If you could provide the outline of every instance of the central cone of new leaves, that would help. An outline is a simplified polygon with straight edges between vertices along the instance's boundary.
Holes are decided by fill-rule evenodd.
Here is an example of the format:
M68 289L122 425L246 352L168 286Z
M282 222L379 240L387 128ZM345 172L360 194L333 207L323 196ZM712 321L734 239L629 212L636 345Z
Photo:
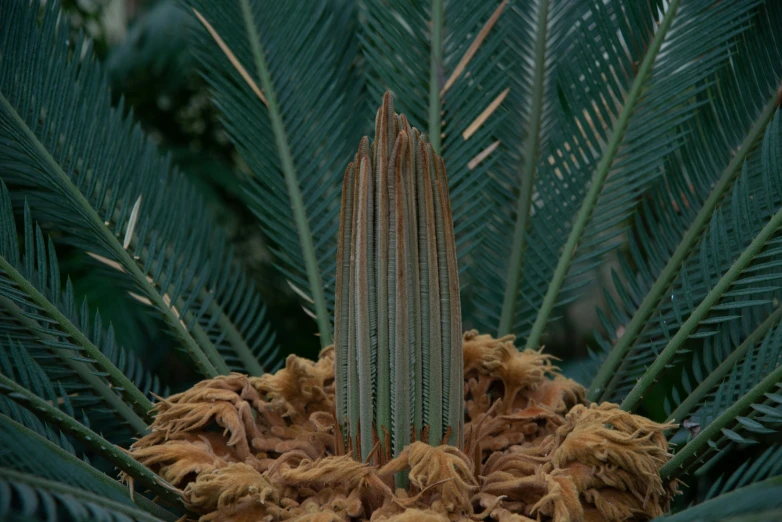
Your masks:
M452 216L444 163L423 134L411 127L404 115L395 114L392 96L387 92L376 118L375 139L370 146L367 137L362 140L354 161L348 165L344 178L337 264L335 317L336 395L337 423L354 457L364 460L372 456L382 464L417 439L436 445L443 443L461 446L463 438L463 359L459 285ZM380 452L372 454L379 442Z

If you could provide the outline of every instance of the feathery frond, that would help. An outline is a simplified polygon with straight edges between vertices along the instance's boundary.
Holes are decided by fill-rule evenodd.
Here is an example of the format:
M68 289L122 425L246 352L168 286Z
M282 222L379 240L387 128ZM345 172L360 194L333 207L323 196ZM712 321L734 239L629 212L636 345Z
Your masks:
M64 435L60 434L61 439L57 442L52 441L6 416L0 414L0 470L12 470L70 486L98 495L103 498L116 502L130 505L134 503L145 511L165 520L174 521L176 517L138 492L132 495L127 487L117 480L102 473L85 461L77 457Z
M621 403L626 408L632 408L690 337L701 338L714 335L719 324L750 317L750 310L765 306L768 311L780 289L769 286L769 282L777 279L782 269L782 259L777 252L780 238L777 232L782 224L782 156L779 152L781 140L780 114L778 112L766 133L762 149L762 158L750 158L744 167L731 198L712 218L708 233L702 239L697 258L697 269L687 275L683 274L685 299L683 304L678 303L673 293L673 317L661 325L663 341L651 345L651 351L657 355ZM690 313L685 321L682 308ZM725 295L730 289L735 291L731 294Z
M490 207L483 191L490 181L489 172L499 144L496 130L502 118L501 106L509 93L508 84L501 78L504 35L503 19L510 9L506 0L489 2L480 0L458 1L387 2L382 0L361 2L361 52L367 63L365 74L370 100L378 100L387 89L397 97L399 114L404 113L413 127L425 129L435 152L443 157L447 168L460 270L465 271L480 250L484 234L485 218Z
M85 522L98 520L108 522L159 522L163 520L141 509L56 481L52 481L0 467L0 497L4 500L0 505L0 517L7 521L41 521L54 522L62 520Z
M189 2L209 31L198 31L196 54L230 136L250 172L242 182L253 202L251 207L264 226L263 230L272 241L277 266L305 301L305 308L315 315L322 346L330 344L341 176L344 162L352 153L350 144L359 140L365 128L361 114L353 109L361 97L361 83L356 75L353 64L357 46L352 26L355 15L350 4L315 3L307 11L296 3L247 1L229 3L193 0Z
M103 332L99 315L91 326L83 308L79 314L70 283L61 291L58 265L51 239L47 249L40 228L33 229L29 207L25 206L24 242L25 246L24 255L20 255L14 218L8 192L4 184L0 180L0 307L4 312L0 317L4 330L14 339L24 344L29 353L40 360L40 364L57 375L57 380L65 385L69 393L82 395L93 393L130 424L136 435L145 433L149 420L148 413L152 406L148 396L122 371L128 369L134 372L139 368L137 361L118 346L112 334ZM156 382L143 370L136 378L140 384ZM114 363L119 358L125 368L118 368Z
M743 228L733 234L758 228L746 228L753 218L746 214L749 208L754 208L753 195L734 188L734 183L775 113L778 105L778 90L782 76L782 41L774 33L774 28L782 19L782 13L774 2L757 9L753 16L753 29L743 33L731 59L731 67L722 69L706 81L708 88L695 96L695 104L704 107L683 127L687 137L684 145L664 163L665 174L644 199L631 228L628 256L623 261L623 273L615 281L622 303L616 303L609 299L610 321L604 322L610 339L599 340L602 352L608 354L590 389L591 399L622 397L655 357L655 353L666 341L662 329L670 330L676 315L686 316L711 288L721 274L700 273L710 269L697 258L708 253L700 248L702 234L715 222L712 216L719 207L724 216L732 200L743 197L742 208L733 209L733 219L725 224L732 227L737 219ZM742 190L757 190L762 180L756 180ZM734 331L731 343L740 342ZM719 249L719 244L711 242L712 248ZM732 199L725 198L733 189Z
M640 194L660 177L660 159L672 154L683 143L677 127L694 116L698 105L690 102L703 86L703 79L728 64L729 51L736 43L736 35L750 25L746 21L753 6L749 3L712 6L710 2L673 2L663 6L653 2L593 2L575 23L569 46L561 53L564 58L557 68L558 92L563 100L556 118L558 135L549 141L551 148L543 151L537 167L536 202L528 233L529 257L523 268L522 286L515 307L506 295L504 309L516 309L512 322L506 311L503 324L522 336L529 332L527 346L536 347L554 311L577 296L577 290L589 282L585 276L606 254L621 244L621 224L635 210ZM703 40L702 33L721 27L714 38ZM500 301L496 294L489 294L491 304Z
M536 188L539 164L543 162L542 152L553 149L551 139L558 131L556 125L560 116L564 122L567 115L561 113L557 96L557 70L575 35L576 24L585 15L588 3L577 3L558 0L542 0L533 2L514 2L500 23L506 30L505 43L509 48L502 61L509 77L510 91L505 104L507 114L497 132L503 138L496 167L491 171L495 179L487 189L493 204L481 258L475 270L480 291L475 292L481 314L479 323L486 332L498 329L500 335L509 334L517 322L518 306L525 306L519 296L523 282L531 277L529 270L524 271L528 258L536 267L541 264L538 244L527 244L532 218L540 211L539 204L546 186Z
M68 28L56 2L47 2L38 24L38 10L22 2L3 2L1 11L3 20L0 89L0 137L4 145L0 152L0 165L5 183L23 189L42 226L65 232L67 240L107 263L132 281L145 301L160 314L204 375L214 375L230 371L216 346L225 343L243 363L254 360L256 355L267 356L273 366L276 362L268 334L250 342L243 337L261 328L264 319L260 303L246 279L225 267L236 268L224 233L216 225L192 187L157 152L128 117L122 117L123 108L112 109L106 80L91 55L88 40L67 41ZM228 310L243 314L249 303L255 316L249 321L230 315ZM260 374L258 363L248 369ZM214 331L215 323L221 324L221 332Z
M70 397L61 386L54 385L30 356L20 347L12 344L9 349L4 344L0 347L0 393L7 399L37 416L42 422L58 429L124 472L138 483L172 504L177 506L178 498L173 488L144 466L137 462L123 450L116 446L75 418L76 411Z

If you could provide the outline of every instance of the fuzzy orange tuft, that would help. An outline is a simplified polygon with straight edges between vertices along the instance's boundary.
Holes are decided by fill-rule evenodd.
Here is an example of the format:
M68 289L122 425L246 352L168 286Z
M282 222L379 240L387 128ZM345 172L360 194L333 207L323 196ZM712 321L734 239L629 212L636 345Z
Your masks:
M676 483L663 484L658 471L670 458L664 432L671 427L623 411L613 404L586 404L584 388L559 374L551 356L533 350L517 351L513 335L497 339L472 331L464 334L465 415L465 447L432 446L416 441L380 468L338 454L341 445L334 427L334 349L326 348L316 363L290 355L283 370L256 379L236 373L201 382L189 390L159 402L151 433L131 446L132 455L182 491L185 503L206 522L238 522L262 520L294 520L316 522L352 520L424 521L491 520L502 522L552 521L575 522L598 520L613 522L649 520L663 513L676 491ZM393 491L393 474L407 469L410 489Z

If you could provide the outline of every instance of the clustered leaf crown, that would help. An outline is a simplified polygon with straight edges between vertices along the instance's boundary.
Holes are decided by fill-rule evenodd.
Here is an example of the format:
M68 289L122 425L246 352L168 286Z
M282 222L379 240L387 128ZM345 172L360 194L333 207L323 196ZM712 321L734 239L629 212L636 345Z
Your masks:
M353 162L347 167L343 187L338 257L335 331L337 394L337 417L358 460L368 460L375 445L379 443L380 464L401 453L414 439L437 445L444 441L459 447L463 440L463 392L460 293L455 244L445 164L424 136L409 124L406 118L395 113L391 93L386 93L376 118L374 142L363 139Z

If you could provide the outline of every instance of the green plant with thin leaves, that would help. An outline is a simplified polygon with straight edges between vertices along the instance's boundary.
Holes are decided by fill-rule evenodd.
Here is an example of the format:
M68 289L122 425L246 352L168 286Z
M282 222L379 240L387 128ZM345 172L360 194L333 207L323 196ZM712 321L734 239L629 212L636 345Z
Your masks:
M361 461L395 459L416 440L465 449L461 325L495 335L516 334L520 348L538 350L553 338L557 324L596 288L601 291L588 358L573 364L591 403L611 402L655 420L676 422L665 434L674 454L658 471L664 481L681 480L690 487L666 520L765 520L779 518L782 468L778 451L782 413L782 235L782 38L782 5L775 1L649 0L428 1L340 0L313 3L185 0L189 42L235 152L243 197L270 242L272 260L314 321L303 326L335 351L335 436ZM175 520L192 508L179 490L120 448L148 434L156 398L187 384L156 377L60 272L57 249L87 253L98 279L134 301L133 310L149 315L206 379L237 372L259 378L284 363L257 287L196 188L144 135L121 102L113 108L107 81L84 36L75 40L56 2L9 1L0 6L0 517L15 519ZM373 130L371 118L387 90ZM406 475L397 473L397 487L407 486ZM119 469L131 488L114 479Z

